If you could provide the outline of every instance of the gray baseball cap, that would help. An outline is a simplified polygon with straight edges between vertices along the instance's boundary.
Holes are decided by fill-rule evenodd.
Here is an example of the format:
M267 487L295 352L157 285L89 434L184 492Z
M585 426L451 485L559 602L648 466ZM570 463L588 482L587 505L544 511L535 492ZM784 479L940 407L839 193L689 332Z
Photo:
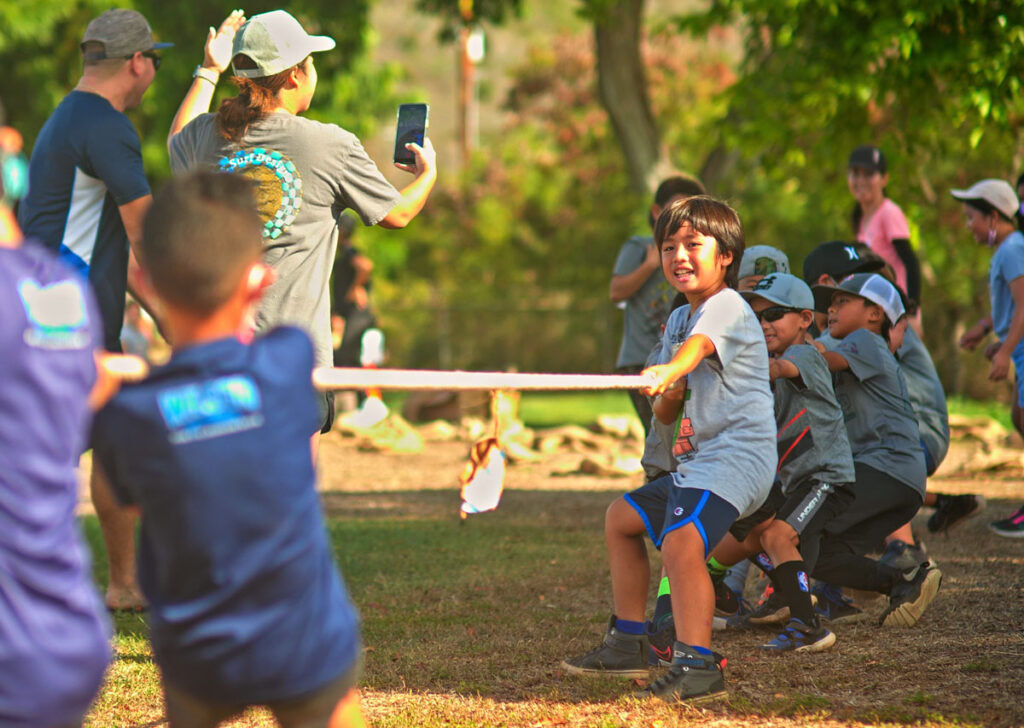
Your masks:
M82 39L83 59L89 61L127 57L136 53L173 47L174 43L155 43L149 23L143 15L134 10L122 9L112 9L103 13L91 21L87 27ZM84 53L84 44L88 42L96 42L102 44L104 50Z
M777 272L790 273L789 259L784 252L774 247L766 245L755 245L745 249L738 272L738 278L743 278L753 275L764 275Z
M284 10L275 10L253 16L246 21L235 35L233 46L233 56L244 55L256 64L254 68L239 68L233 65L234 75L248 78L259 78L273 76L297 65L312 53L331 50L336 46L335 40L327 36L310 36L294 17Z
M752 290L739 292L741 296L748 301L757 298L762 298L775 304L791 308L805 310L814 310L814 297L809 286L803 281L797 277L788 273L772 273L762 278Z
M900 293L895 286L882 276L875 273L856 273L845 278L836 286L813 285L814 300L818 311L827 312L834 293L839 292L848 292L863 298L881 307L891 324L895 324L906 312Z

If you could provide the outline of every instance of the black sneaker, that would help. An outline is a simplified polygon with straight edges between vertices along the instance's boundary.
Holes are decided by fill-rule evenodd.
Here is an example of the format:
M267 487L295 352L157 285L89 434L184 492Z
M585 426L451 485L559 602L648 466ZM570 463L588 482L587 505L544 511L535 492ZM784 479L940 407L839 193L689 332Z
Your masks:
M888 627L910 627L916 623L936 595L941 582L941 572L927 561L915 569L904 574L903 579L891 589L889 606L879 619L879 624Z
M845 596L840 588L830 584L819 582L813 588L813 594L817 599L815 606L815 613L820 619L834 624L856 622L865 619L866 615L861 609L855 606L852 600Z
M647 634L632 635L621 632L615 628L616 617L612 615L602 645L581 656L561 661L561 667L571 674L586 676L601 675L626 678L649 678L647 662L649 647Z
M879 558L879 562L902 571L910 569L928 560L928 556L923 544L913 545L897 539L892 541L887 545L883 555Z
M954 527L961 525L968 519L984 510L986 502L983 496L971 494L957 495L937 494L936 509L927 522L927 528L931 533L947 532Z
M776 592L771 584L769 583L757 605L753 609L746 618L749 623L757 625L772 624L784 624L790 619L790 609Z
M715 616L727 618L736 614L740 608L740 600L737 594L726 585L724 581L719 581L713 583L715 594Z
M793 618L779 635L767 643L760 645L761 649L771 652L819 652L828 649L835 643L836 639L834 634L819 624L817 627L810 626L797 618Z
M654 666L666 666L671 663L673 647L675 640L674 622L672 614L670 613L661 617L656 625L653 621L648 621L645 626L645 630L650 646L648 660L648 664Z
M1024 506L1021 506L1018 510L1005 519L991 522L988 527L995 533L1001 536L1012 538L1024 538Z
M725 683L722 669L713 656L709 658L689 650L674 650L673 661L667 673L642 690L635 693L635 697L642 698L656 697L667 702L687 702L692 704L704 702L715 699L726 694Z

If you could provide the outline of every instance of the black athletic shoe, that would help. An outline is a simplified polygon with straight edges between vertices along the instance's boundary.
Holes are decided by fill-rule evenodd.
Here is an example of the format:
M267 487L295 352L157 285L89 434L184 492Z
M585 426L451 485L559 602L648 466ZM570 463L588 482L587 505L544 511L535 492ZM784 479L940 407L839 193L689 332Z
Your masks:
M579 657L562 660L561 667L571 674L586 676L599 675L627 678L645 678L649 676L647 661L649 646L647 634L632 635L621 632L615 628L616 617L612 615L602 645Z
M735 615L740 609L740 600L737 594L726 585L724 581L720 581L713 584L715 593L715 616L722 617L729 617Z
M659 618L657 625L652 621L648 621L645 626L645 630L650 646L648 660L648 664L654 666L666 666L671 663L673 647L675 640L674 622L672 613Z
M909 627L915 624L937 594L941 581L941 572L930 563L925 562L916 569L904 574L903 580L893 587L890 593L890 604L879 620L880 625L888 627Z
M790 609L769 583L758 603L746 617L748 622L755 625L778 624L784 624L790 619Z
M983 496L971 494L957 495L937 494L936 509L927 522L927 528L931 533L947 532L954 527L962 524L968 519L984 510L986 501Z
M893 540L887 546L883 555L879 558L879 562L902 571L910 569L928 560L928 556L923 544L912 545L900 540Z
M822 620L833 624L855 622L863 620L867 615L860 608L856 607L852 600L845 596L840 588L830 584L817 582L812 590L813 596L817 598L815 606L815 614Z
M699 703L715 699L726 694L725 683L721 666L717 664L714 656L709 658L690 650L674 650L673 661L667 673L642 690L635 693L635 697L650 698L656 697L667 702L678 702Z

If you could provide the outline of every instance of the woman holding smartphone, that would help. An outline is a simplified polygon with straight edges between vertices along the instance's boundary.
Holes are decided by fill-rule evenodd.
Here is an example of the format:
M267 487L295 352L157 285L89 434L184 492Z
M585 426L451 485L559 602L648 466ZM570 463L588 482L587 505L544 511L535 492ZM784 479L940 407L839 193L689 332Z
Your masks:
M355 135L335 125L308 120L300 115L309 108L318 82L312 54L333 49L336 42L330 37L309 35L294 17L281 9L246 18L237 10L215 31L211 28L206 42L204 63L195 69L194 80L173 121L168 140L172 172L178 174L200 166L248 176L257 188L257 205L264 222L264 259L277 273L254 314L257 333L287 322L307 330L314 342L317 366L332 366L333 359L330 319L329 279L338 239L338 216L348 207L358 214L364 224L401 229L421 211L436 180L435 155L430 142L406 145L415 161L395 166L415 175L413 181L399 192L384 178ZM216 83L230 62L240 94L223 102L217 113L208 113ZM333 400L327 395L321 405L323 432L328 431L333 417Z

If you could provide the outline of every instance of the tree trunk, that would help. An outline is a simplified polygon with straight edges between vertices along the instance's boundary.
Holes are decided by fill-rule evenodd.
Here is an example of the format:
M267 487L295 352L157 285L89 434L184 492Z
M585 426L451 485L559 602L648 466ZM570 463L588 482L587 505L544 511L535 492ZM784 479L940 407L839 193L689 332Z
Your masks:
M640 47L644 10L644 0L620 0L595 19L595 31L599 93L601 101L608 114L625 157L632 186L637 193L650 194L657 184L657 173L662 155L659 132L656 125L649 98Z

